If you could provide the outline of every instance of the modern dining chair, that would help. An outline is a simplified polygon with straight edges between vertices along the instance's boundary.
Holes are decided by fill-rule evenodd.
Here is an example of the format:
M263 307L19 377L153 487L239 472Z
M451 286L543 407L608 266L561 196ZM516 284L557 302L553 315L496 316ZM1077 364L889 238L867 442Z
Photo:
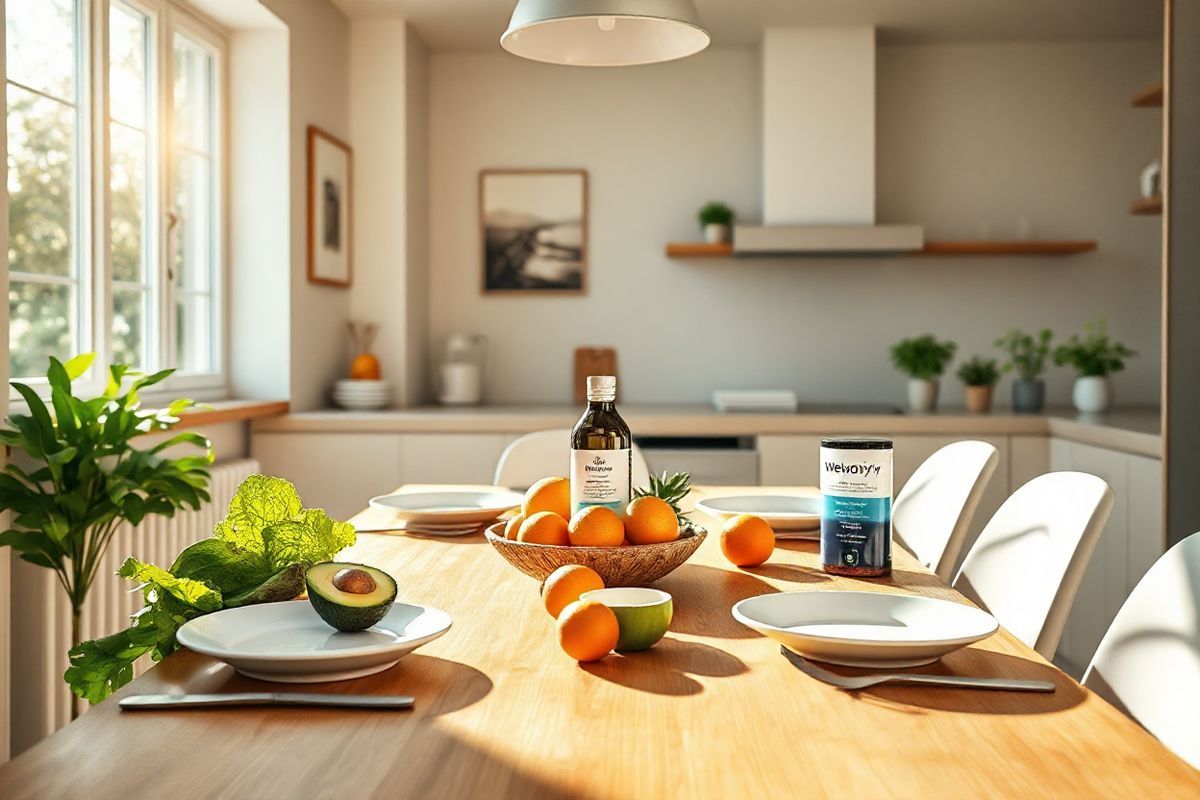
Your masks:
M508 445L501 454L496 467L493 481L495 485L516 488L526 488L538 480L548 476L565 475L569 464L570 432L567 428L533 432L520 437ZM645 459L635 443L632 447L631 481L634 487L649 484L649 471Z
M1193 534L1166 551L1140 580L1115 617L1084 676L1082 683L1133 718L1191 765L1200 769L1200 533Z
M1040 475L1019 488L998 509L968 553L952 585L977 604L994 615L1001 625L1048 660L1054 656L1069 612L1086 567L1113 506L1114 496L1106 481L1082 472L1061 471Z
M976 512L979 502L998 464L998 450L989 443L978 441L959 441L942 447L924 461L905 484L895 500L892 513L892 529L897 540L943 580L949 581L958 560L968 528Z

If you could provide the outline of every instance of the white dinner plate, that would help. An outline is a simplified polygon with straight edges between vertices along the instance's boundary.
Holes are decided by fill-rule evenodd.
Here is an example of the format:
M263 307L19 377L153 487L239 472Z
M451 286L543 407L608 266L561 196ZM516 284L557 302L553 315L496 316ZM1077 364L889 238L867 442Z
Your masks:
M991 615L977 608L954 602L921 596L851 591L802 591L761 595L738 602L731 611L736 620L806 657L839 665L874 668L910 667L930 663L947 654L995 633L999 625Z
M370 506L392 511L398 520L415 523L483 523L497 518L502 514L521 505L524 495L497 487L494 491L480 491L474 490L419 492L404 493L375 497L369 501Z
M438 609L397 602L380 622L365 631L340 632L327 625L306 600L269 603L227 609L193 619L182 626L177 633L178 643L190 649L228 663L245 676L274 682L307 683L352 679L380 672L394 665L405 655L444 634L452 626L449 615Z
M814 495L740 495L705 498L696 503L697 509L723 520L741 514L752 514L765 520L777 532L809 531L812 538L819 536L822 498ZM794 538L785 536L779 538Z

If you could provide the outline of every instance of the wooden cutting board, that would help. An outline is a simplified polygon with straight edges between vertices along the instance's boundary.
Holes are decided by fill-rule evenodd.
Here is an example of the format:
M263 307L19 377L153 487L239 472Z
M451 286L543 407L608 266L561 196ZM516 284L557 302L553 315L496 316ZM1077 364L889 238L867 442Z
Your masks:
M586 402L586 380L589 375L608 375L617 376L617 355L615 349L599 347L581 347L574 350L573 400L577 405Z

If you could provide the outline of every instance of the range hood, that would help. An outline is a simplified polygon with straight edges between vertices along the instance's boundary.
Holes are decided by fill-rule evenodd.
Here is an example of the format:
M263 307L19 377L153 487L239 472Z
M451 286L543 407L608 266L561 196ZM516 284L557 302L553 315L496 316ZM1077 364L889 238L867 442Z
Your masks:
M922 225L875 224L875 28L863 27L779 28L766 30L762 46L763 153L763 225L735 225L734 255L855 254L883 254L921 250L925 234Z

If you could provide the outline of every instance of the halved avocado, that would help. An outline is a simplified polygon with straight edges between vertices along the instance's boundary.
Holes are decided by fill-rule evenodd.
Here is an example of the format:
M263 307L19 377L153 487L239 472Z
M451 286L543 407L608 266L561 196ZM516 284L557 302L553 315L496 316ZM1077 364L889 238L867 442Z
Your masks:
M388 612L396 599L397 587L395 580L384 571L366 565L344 562L326 562L309 567L305 575L308 597L319 616L329 625L341 631L357 631L366 629L380 621Z

